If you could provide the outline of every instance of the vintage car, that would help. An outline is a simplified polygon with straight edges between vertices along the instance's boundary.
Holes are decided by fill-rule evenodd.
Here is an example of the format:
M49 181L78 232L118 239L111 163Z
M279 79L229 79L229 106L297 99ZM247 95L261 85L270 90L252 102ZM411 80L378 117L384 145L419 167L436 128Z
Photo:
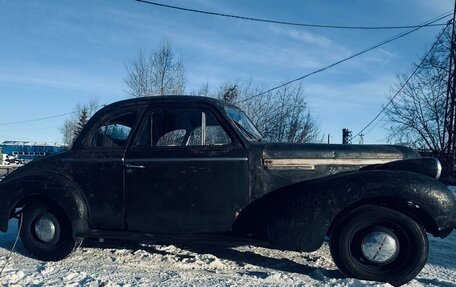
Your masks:
M389 145L349 145L270 143L262 141L260 134L244 112L235 106L216 99L192 96L167 96L124 100L104 107L90 119L69 151L37 160L13 172L0 182L0 230L6 232L10 218L21 217L20 237L31 256L41 260L60 260L69 255L83 238L119 238L141 240L194 240L198 238L240 238L250 242L267 243L276 248L309 252L316 250L328 239L332 256L339 269L349 277L388 282L399 286L414 278L425 265L428 254L428 233L440 237L448 236L456 225L456 201L452 193L438 180L442 167L437 159L422 158L411 148Z

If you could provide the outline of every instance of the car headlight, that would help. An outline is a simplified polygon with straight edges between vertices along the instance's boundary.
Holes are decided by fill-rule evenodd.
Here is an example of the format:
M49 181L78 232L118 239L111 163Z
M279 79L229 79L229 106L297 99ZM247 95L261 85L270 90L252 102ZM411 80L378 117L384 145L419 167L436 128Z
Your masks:
M437 158L433 157L435 158L433 158L436 163L436 170L437 170L435 178L438 179L440 178L442 171L442 166L440 162Z

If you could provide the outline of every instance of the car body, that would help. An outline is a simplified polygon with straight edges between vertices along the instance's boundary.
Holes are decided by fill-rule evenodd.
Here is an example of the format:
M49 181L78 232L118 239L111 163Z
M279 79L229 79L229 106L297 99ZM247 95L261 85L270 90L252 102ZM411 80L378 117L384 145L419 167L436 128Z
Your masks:
M235 106L216 99L192 96L168 96L131 99L114 103L101 109L89 120L69 151L34 161L8 175L0 184L0 231L6 232L9 218L22 213L21 239L32 255L43 260L60 260L70 253L79 239L89 237L110 237L131 238L137 235L151 239L193 238L220 234L270 243L275 247L290 250L313 251L319 248L327 237L331 237L331 252L340 270L349 276L398 284L406 283L422 269L427 257L427 232L440 237L446 236L456 227L456 202L451 192L437 180L441 171L440 162L431 158L422 158L412 149L400 146L269 143L262 141L258 132L244 113ZM392 249L384 261L369 255L380 243ZM411 256L411 247L422 249L419 256ZM403 262L399 258L412 257L417 262ZM388 276L394 268L402 272ZM417 265L411 271L404 265ZM358 248L350 247L357 241ZM347 263L346 257L354 259Z

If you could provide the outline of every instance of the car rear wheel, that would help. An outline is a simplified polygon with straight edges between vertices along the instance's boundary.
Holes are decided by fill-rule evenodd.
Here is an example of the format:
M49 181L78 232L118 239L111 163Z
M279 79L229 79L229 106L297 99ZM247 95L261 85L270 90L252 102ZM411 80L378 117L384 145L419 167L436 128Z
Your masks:
M386 282L396 286L404 284L413 279L422 269L426 262L428 254L428 240L424 228L411 218L397 211L387 208L375 206L366 206L351 213L334 228L330 240L330 251L336 265L346 276L367 280Z
M45 261L58 261L68 256L75 249L76 243L72 236L70 223L66 215L58 206L43 202L36 202L25 206L23 213L23 223L20 232L22 242L31 256L37 259Z

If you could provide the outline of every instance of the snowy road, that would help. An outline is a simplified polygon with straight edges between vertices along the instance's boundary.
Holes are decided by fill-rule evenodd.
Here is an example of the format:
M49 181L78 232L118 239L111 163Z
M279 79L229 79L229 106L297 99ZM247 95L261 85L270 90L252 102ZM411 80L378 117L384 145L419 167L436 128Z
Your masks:
M87 242L69 258L59 262L42 262L28 258L20 241L17 247L18 253L14 254L0 279L2 286L210 286L384 286L389 285L345 278L338 272L330 256L327 245L312 253L287 252L252 246L241 246L235 247L199 245L178 246L174 245L138 245L130 243L108 242L104 244L105 248L99 248L99 243ZM456 287L456 232L445 239L430 238L430 255L428 263L416 279L409 283L408 286L435 286ZM6 255L15 238L16 224L12 222L10 230L7 234L0 233L0 267L5 261Z

